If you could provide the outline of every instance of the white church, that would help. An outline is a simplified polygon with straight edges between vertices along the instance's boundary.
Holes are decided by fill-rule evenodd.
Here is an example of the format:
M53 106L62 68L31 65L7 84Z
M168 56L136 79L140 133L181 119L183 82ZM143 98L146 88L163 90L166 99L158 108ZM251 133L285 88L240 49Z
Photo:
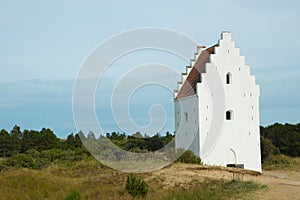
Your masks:
M211 47L207 48L203 46L199 47L194 59L191 61L191 65L186 67L186 72L182 74L182 79L178 84L178 89L174 91L175 113L175 144L176 148L182 148L192 150L196 155L200 157L203 163L209 165L237 167L260 172L262 171L260 149L259 110L259 86L255 82L255 77L250 74L250 67L246 65L244 56L241 56L239 49L235 47L235 42L231 40L231 32L222 32L221 37L217 44Z

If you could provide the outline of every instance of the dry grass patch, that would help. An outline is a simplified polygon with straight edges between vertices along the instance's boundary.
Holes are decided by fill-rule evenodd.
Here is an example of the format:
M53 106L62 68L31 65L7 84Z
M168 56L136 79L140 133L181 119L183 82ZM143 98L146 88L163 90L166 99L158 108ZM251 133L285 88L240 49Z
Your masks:
M18 199L28 199L32 200L49 199L60 199L66 195L73 185L72 183L67 181L48 174L42 173L39 171L35 171L27 169L14 169L4 172L0 173L0 184L1 186L0 191L1 195L1 199L7 199L11 200Z

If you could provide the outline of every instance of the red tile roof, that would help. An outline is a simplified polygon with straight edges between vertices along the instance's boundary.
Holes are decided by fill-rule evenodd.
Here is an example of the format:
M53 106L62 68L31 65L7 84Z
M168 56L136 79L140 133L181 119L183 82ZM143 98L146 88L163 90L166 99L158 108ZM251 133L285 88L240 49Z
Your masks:
M211 54L214 54L215 47L218 45L216 44L202 51L195 62L195 64L193 65L191 70L183 84L181 88L179 88L179 90L176 96L175 95L175 99L184 97L196 94L196 84L202 80L200 80L201 74L205 72L205 64L209 62L209 58Z

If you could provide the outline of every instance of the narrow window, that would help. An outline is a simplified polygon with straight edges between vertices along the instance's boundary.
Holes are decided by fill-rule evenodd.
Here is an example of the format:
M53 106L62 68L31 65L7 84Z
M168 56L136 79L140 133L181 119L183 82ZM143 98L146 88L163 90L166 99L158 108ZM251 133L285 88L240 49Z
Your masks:
M188 122L188 113L186 112L184 113L185 117L185 121Z
M230 73L227 73L226 76L226 84L231 84L232 82L232 78Z
M226 120L233 120L233 111L226 111Z

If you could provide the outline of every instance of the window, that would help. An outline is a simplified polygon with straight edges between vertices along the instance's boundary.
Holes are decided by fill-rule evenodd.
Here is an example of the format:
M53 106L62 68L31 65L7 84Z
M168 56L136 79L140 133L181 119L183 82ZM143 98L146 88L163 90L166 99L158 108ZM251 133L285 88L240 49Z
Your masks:
M226 111L226 120L233 120L233 111Z
M232 77L230 73L228 72L226 75L226 84L231 84L232 82Z
M185 119L185 121L188 122L188 113L186 112L184 113Z

